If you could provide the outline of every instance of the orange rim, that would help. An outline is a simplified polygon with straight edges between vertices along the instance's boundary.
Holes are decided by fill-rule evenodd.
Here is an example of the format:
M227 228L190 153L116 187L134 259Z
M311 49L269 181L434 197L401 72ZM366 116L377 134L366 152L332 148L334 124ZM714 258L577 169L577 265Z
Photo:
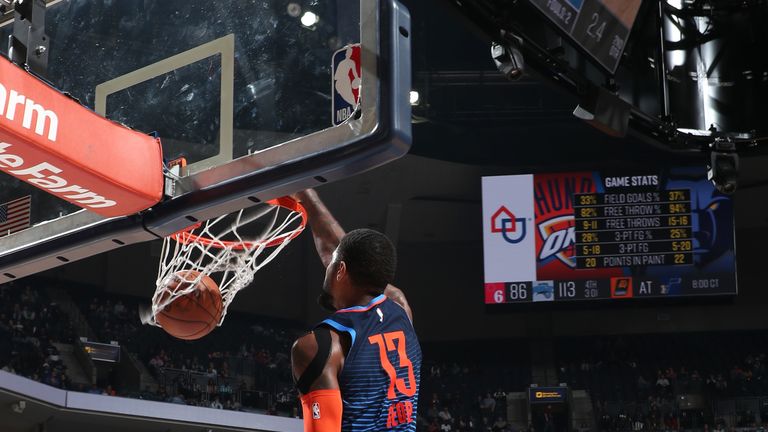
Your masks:
M251 249L263 244L266 247L275 247L298 236L304 229L306 225L308 216L304 207L298 202L292 198L288 197L283 197L266 201L265 203L271 205L285 208L301 214L301 222L299 228L289 233L281 234L268 242L253 242L231 241L216 240L206 237L194 234L190 232L200 227L202 222L196 224L170 236L179 243L186 244L198 243L208 246L222 249L229 248L237 250Z

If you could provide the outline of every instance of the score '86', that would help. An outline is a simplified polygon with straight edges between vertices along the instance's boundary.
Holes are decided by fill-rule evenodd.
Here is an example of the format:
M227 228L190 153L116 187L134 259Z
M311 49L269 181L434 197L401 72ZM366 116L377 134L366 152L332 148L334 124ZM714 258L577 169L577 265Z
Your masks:
M507 288L508 294L508 300L511 301L527 300L529 297L529 287L524 283L510 283Z

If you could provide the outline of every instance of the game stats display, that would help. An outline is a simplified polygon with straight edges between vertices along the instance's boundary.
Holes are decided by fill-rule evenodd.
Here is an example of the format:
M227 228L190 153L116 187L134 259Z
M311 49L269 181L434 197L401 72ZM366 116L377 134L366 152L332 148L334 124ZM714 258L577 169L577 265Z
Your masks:
M485 268L485 300L487 304L687 296L737 294L732 199L716 191L701 168L675 168L661 172L645 173L586 172L483 177L484 256Z

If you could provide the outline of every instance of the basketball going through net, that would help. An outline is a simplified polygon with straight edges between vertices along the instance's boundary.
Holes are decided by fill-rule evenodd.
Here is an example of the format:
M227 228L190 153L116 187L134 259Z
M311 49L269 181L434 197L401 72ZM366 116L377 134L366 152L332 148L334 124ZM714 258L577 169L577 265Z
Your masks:
M253 282L255 273L276 257L288 243L302 232L307 222L307 214L303 207L292 198L283 197L203 222L164 239L156 285L151 309L142 313L142 322L161 327L170 334L181 339L193 340L203 337L223 322L228 308L236 294Z

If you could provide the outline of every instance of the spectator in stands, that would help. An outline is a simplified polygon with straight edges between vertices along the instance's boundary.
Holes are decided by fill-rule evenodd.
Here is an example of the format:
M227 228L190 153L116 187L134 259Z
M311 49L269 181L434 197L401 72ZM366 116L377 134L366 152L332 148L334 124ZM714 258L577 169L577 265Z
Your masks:
M165 364L163 357L164 352L160 351L162 352L156 355L149 361L149 365L158 370L163 368Z
M207 376L210 378L214 378L218 376L218 373L214 366L213 362L210 362L208 368L206 372L206 376Z
M232 386L225 380L221 380L221 381L217 389L219 394L226 395L231 395L233 392Z
M452 431L452 427L450 422L446 421L442 421L441 423L440 430L442 432L450 432Z
M181 404L185 404L187 403L184 397L181 393L176 393L169 401L170 403Z
M543 418L544 421L543 432L555 432L555 423L554 416L552 412L552 406L548 404L544 411Z
M638 418L632 424L632 431L637 432L643 431L645 426L644 421L643 423L642 419Z
M190 366L190 370L199 372L202 371L203 371L203 367L196 357L194 358L193 358Z
M496 405L496 401L492 398L490 393L486 393L485 397L481 401L480 407L482 412L483 416L490 419L494 413Z
M636 385L638 390L641 395L643 395L647 394L651 387L651 384L642 376L644 375L639 374L638 376Z
M715 385L716 390L721 393L723 393L727 390L728 384L728 382L727 382L722 374L718 374L717 379Z
M430 416L435 416L437 413L439 409L440 405L440 399L437 393L433 392L431 397L430 406L429 408L433 410L434 414Z
M449 412L447 407L442 407L438 414L439 419L444 423L445 422L451 422L453 421L453 417L450 412Z
M462 431L471 430L471 428L469 424L469 422L466 417L462 416L461 418L460 416L456 422L458 431Z
M225 409L231 410L240 411L242 410L242 406L240 402L232 399L227 400L227 401L225 405Z
M435 364L431 366L430 371L430 376L433 378L440 378L441 374L441 370L439 365Z
M427 428L427 432L439 432L440 430L440 425L438 424L436 419L433 419L432 421Z
M493 397L495 402L494 407L494 414L506 420L507 416L507 394L500 387L493 395Z
M670 382L667 376L662 371L658 371L656 383L656 387L659 394L663 395L667 394L670 386Z
M36 313L32 310L30 310L28 306L24 305L22 310L21 312L21 316L24 320L28 321L32 321L36 318Z
M742 380L743 378L743 372L741 368L737 365L734 365L730 373L730 380L733 382L737 382Z
M215 397L213 401L211 402L210 407L216 409L222 409L224 408L220 401L218 397Z
M492 431L495 432L502 432L506 430L507 428L507 422L503 419L501 417L497 417L496 420L492 426Z
M668 431L669 430L675 431L679 430L679 424L678 420L674 415L670 414L668 414L665 419L664 424Z
M126 309L122 301L118 300L115 304L113 309L115 314L118 318L123 319L125 318L126 310Z

